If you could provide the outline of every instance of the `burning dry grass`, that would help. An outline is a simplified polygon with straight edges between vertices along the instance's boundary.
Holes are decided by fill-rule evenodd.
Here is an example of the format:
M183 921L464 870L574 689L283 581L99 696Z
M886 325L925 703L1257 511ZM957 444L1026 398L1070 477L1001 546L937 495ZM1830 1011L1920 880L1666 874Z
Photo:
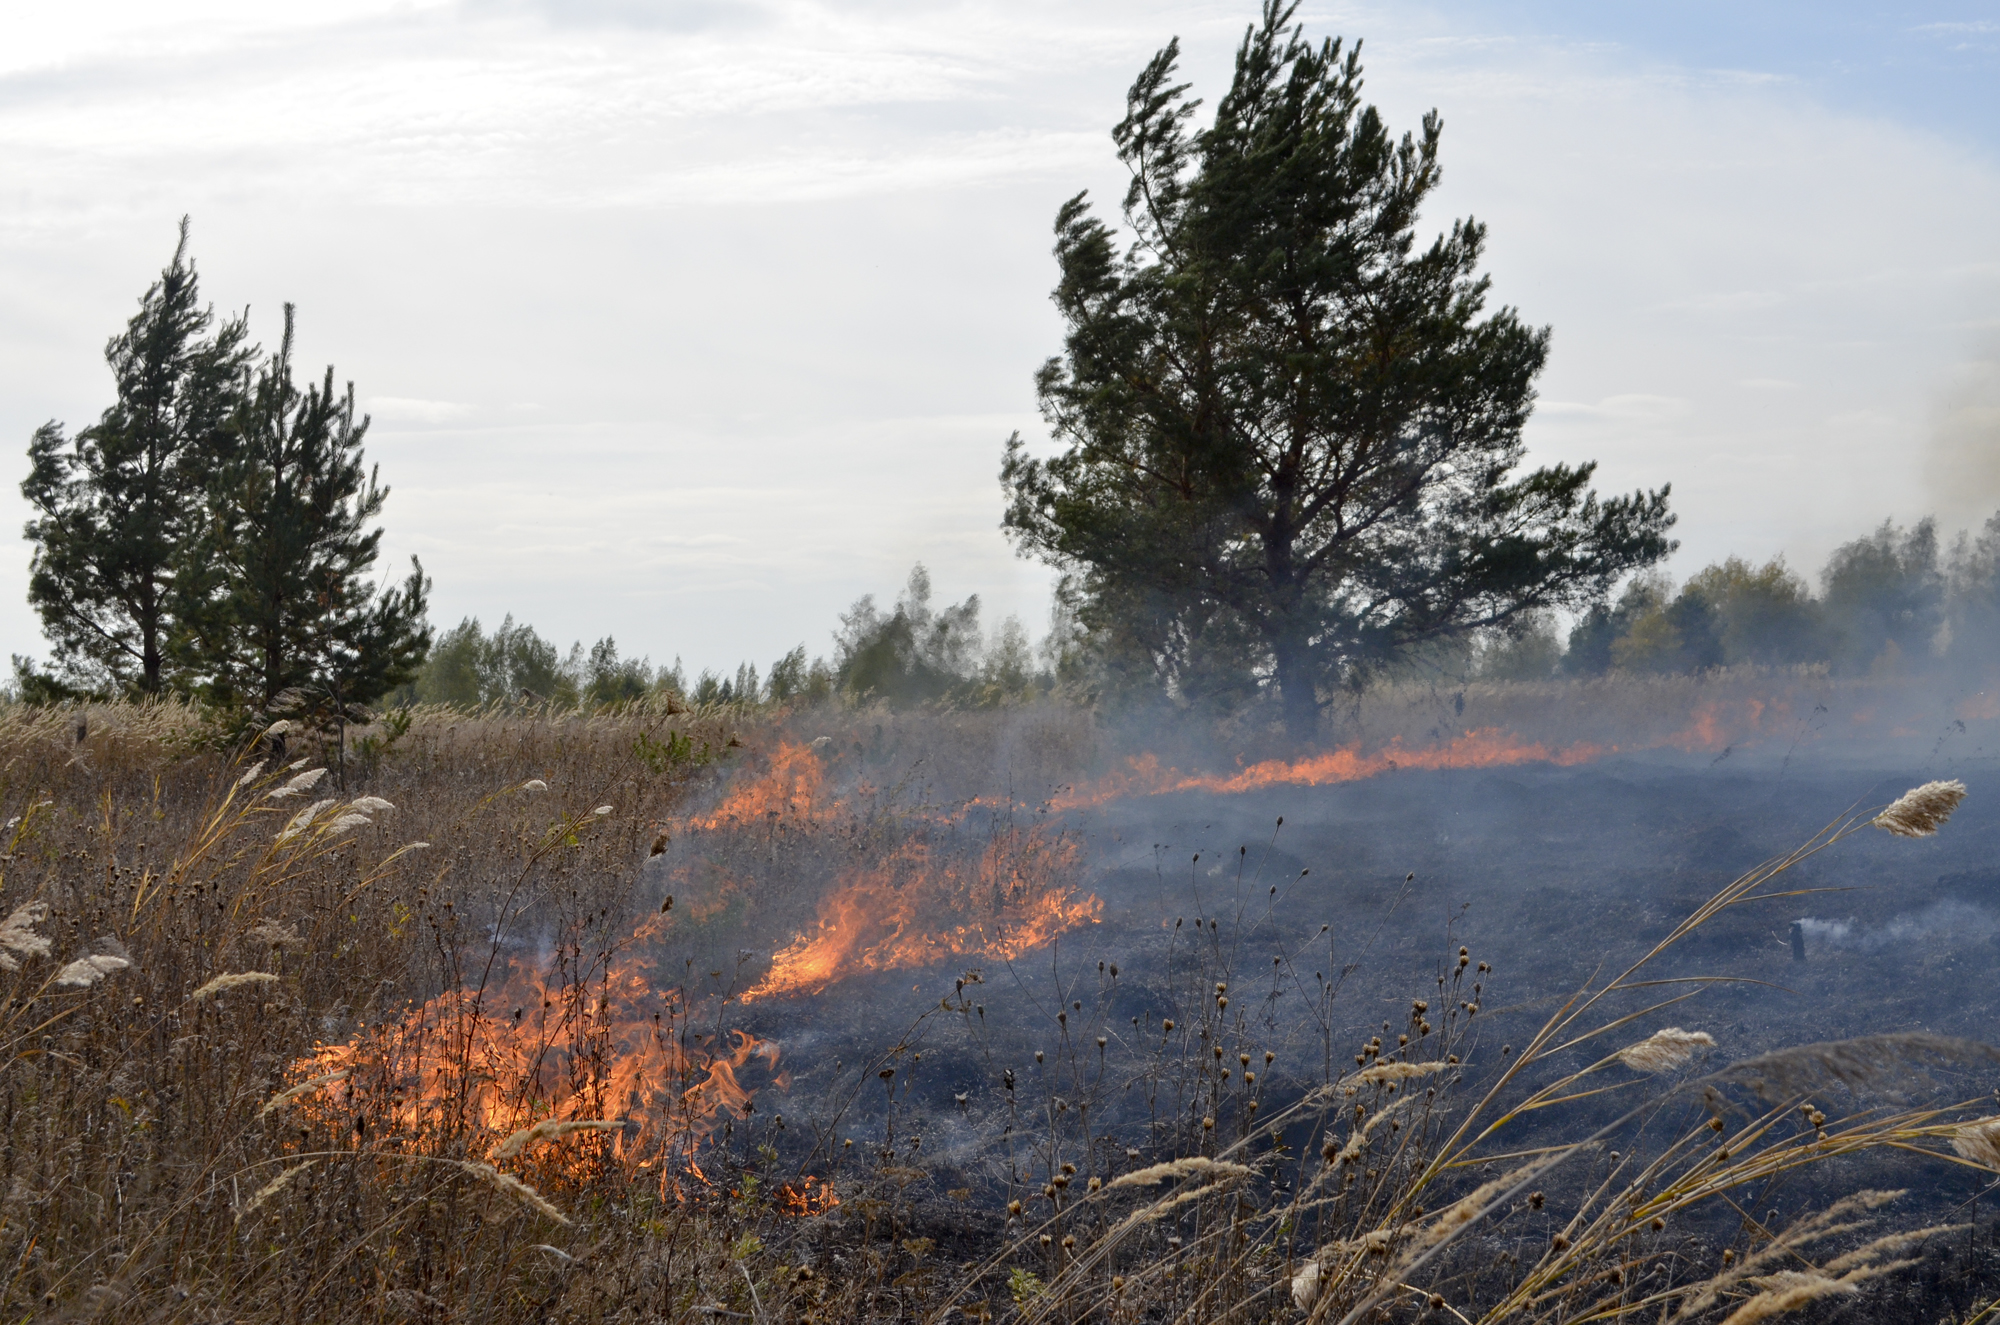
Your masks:
M1031 1032L1053 1037L1047 1061L990 1016L977 972L788 1123L757 1102L784 1081L779 1046L731 1021L871 971L1003 963L1097 920L1075 838L1033 804L979 799L1001 750L1044 799L1112 762L1074 714L1028 719L816 714L744 729L741 713L431 714L333 758L298 731L237 760L209 749L198 713L156 710L0 717L7 836L0 906L0 1303L13 1313L173 1321L340 1320L1400 1320L1436 1308L1470 1321L1755 1320L1898 1271L1941 1229L1877 1231L1878 1198L1747 1234L1718 1269L1662 1233L1697 1210L1842 1155L1913 1150L1992 1169L1991 1117L1952 1106L1865 1108L1831 1119L1800 1093L1811 1065L1769 1059L1686 1082L1705 1035L1643 1026L1667 1004L1651 996L1645 964L1721 912L1784 892L1779 876L1869 823L1854 817L1723 890L1634 967L1578 993L1518 1048L1472 1054L1488 968L1467 952L1336 1067L1336 980L1321 979L1310 1014L1325 1054L1268 1049L1243 918L1191 917L1145 989L1181 1012L1139 1011L1109 962ZM956 1098L981 1141L946 1209L922 1204L933 1179L909 1095L925 1051L972 1057L998 1103ZM1519 1147L1524 1121L1630 1079L1656 1073L1641 1108L1594 1134ZM1817 1054L1850 1087L1951 1047L1910 1042ZM1504 1273L1460 1247L1480 1232L1533 1249ZM864 1089L882 1132L854 1153ZM1309 963L1308 941L1278 950L1271 969ZM1586 1043L1626 1046L1580 1065Z

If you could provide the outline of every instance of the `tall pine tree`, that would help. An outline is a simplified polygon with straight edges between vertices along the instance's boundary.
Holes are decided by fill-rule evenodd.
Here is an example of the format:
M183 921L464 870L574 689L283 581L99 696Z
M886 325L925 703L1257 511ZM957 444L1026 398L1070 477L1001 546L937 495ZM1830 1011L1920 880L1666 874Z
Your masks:
M429 584L417 560L403 585L378 589L370 577L383 533L372 525L389 494L362 455L368 418L357 418L353 386L337 392L331 365L320 383L301 390L293 380L294 307L285 305L282 346L261 366L243 394L228 455L212 477L204 529L196 543L202 571L182 577L181 613L187 625L181 648L214 699L269 709L292 696L310 706L366 704L413 677L431 642L425 617Z
M1135 81L1113 140L1131 175L1120 236L1078 194L1057 214L1058 306L1067 327L1064 351L1039 373L1039 400L1062 451L1044 461L1011 443L1001 471L1012 500L1004 522L1021 548L1068 571L1096 634L1132 636L1156 664L1235 660L1239 675L1274 682L1289 733L1310 738L1333 691L1435 640L1513 625L1547 609L1596 602L1618 577L1669 553L1667 490L1599 499L1589 464L1517 472L1548 336L1505 308L1487 312L1482 226L1468 219L1419 248L1417 219L1439 181L1439 119L1398 140L1362 99L1360 61L1335 40L1312 45L1292 23L1296 3L1270 0L1238 50L1233 81L1207 129L1191 124L1198 104L1175 79L1179 45L1170 42Z
M159 693L167 682L176 580L207 481L238 410L243 375L254 356L241 315L220 322L200 303L196 270L188 255L188 220L183 218L173 260L141 298L139 311L105 349L118 397L98 421L70 437L53 421L36 430L29 447L31 470L21 489L36 513L24 533L34 545L29 596L53 645L60 679L93 690Z

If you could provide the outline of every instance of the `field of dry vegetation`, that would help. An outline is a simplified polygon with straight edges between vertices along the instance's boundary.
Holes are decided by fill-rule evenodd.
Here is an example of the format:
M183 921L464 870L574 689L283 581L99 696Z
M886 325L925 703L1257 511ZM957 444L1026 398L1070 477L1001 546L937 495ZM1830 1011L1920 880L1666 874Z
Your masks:
M1976 1076L1995 1055L1973 1044L1904 1032L1717 1063L1709 1036L1670 1024L1687 981L1655 982L1654 959L1724 912L1789 890L1794 866L1871 827L1875 805L1727 885L1626 970L1608 970L1505 1045L1481 1040L1480 1004L1504 956L1451 945L1397 1013L1356 1037L1327 933L1275 937L1245 898L1179 919L1130 961L1078 965L1025 1010L998 997L998 968L1100 921L1085 841L1063 810L1161 773L1082 712L695 711L645 704L597 713L417 711L331 746L315 733L279 730L232 747L192 709L120 705L0 711L0 1308L7 1320L312 1321L1730 1321L1865 1307L1966 1225L1877 1185L1764 1219L1786 1182L1863 1157L2000 1170L2000 1119ZM1374 745L1406 758L1576 701L1531 686L1384 700L1367 718ZM1669 748L1716 722L1764 722L1769 700L1723 690L1633 698L1619 730ZM906 1020L856 1010L892 971L936 998ZM1900 807L1892 831L1930 832L1957 802L1952 783ZM1586 732L1505 746L1538 759L1611 741ZM1773 724L1812 722L1810 677Z

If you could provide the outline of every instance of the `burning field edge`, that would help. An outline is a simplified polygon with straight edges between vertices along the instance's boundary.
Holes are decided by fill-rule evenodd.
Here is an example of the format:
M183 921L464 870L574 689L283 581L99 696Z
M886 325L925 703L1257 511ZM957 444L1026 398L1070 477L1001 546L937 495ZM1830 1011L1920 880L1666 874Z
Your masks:
M866 711L429 712L336 750L302 731L217 750L193 712L167 706L0 713L0 988L0 1305L16 1317L170 1320L352 1319L771 1320L1761 1320L1795 1311L1991 1315L1990 1228L1923 1195L1937 1172L2000 1173L2000 1124L1982 1084L2000 1055L1977 1041L1908 1029L1723 1059L1712 1036L1670 1024L1673 1007L1714 980L1678 963L1725 916L1813 892L1811 872L1859 837L1945 834L1966 787L1946 777L1836 816L1797 848L1750 867L1499 1044L1480 1020L1512 956L1453 941L1379 1030L1351 1011L1369 947L1327 923L1295 933L1280 906L1307 871L1266 876L1243 847L1234 890L1137 934L1099 859L1091 816L1417 771L1576 766L1638 755L1693 763L1858 759L1856 741L1978 753L2000 714L1984 691L1940 699L1800 674L1380 694L1328 751L1217 759L1210 732L1157 732L1146 748L1076 711L900 714Z

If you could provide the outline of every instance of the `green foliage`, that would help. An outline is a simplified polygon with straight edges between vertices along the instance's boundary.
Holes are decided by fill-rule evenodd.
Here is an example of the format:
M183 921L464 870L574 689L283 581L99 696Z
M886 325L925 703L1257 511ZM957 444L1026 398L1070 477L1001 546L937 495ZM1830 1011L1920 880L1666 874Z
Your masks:
M802 644L772 664L765 687L772 702L782 704L797 702L812 705L826 702L834 692L837 680L833 670L823 659L814 658L808 661L806 649Z
M177 646L180 663L213 698L267 710L289 692L329 695L335 704L372 702L414 676L432 640L425 614L429 583L413 557L410 577L399 587L379 590L370 578L383 532L373 525L388 495L361 450L369 420L357 417L353 385L337 392L331 365L320 382L301 390L293 380L294 307L286 304L281 348L259 368L229 432L229 446L212 473L201 527L187 543L191 561L173 585L182 631Z
M1871 534L1838 547L1822 572L1823 605L1832 629L1831 656L1836 666L1847 671L1896 671L1927 658L1945 620L1944 582L1934 521L1925 518L1905 532L1887 521Z
M1485 642L1486 647L1478 654L1476 672L1482 679L1523 681L1546 679L1554 675L1563 658L1562 641L1551 618L1546 614L1534 614L1518 619L1511 630L1498 633Z
M29 446L30 471L21 491L35 513L24 534L35 545L28 595L52 644L60 676L24 676L23 693L160 692L168 681L170 641L177 628L173 597L201 509L206 479L221 452L242 398L241 376L254 356L241 315L216 325L213 312L200 304L197 273L187 254L188 222L183 218L173 260L141 298L139 310L104 352L116 385L116 402L72 439L53 421L37 429Z
M882 613L871 594L859 599L841 618L841 628L836 634L836 669L841 689L859 699L881 699L897 705L940 700L973 671L981 646L978 596L936 611L930 606L931 582L926 568L916 565L892 612Z
M540 703L601 708L661 695L698 704L756 704L768 698L773 702L819 702L831 697L833 674L823 661L808 662L802 647L774 663L769 687L760 680L755 664L743 663L730 678L704 671L690 688L679 663L655 669L648 658L623 658L613 637L603 637L587 650L578 642L566 656L529 626L507 616L489 637L476 618L467 618L440 635L414 685L403 696L406 702L438 703L462 708Z
M1591 609L1573 627L1560 669L1576 676L1616 670L1641 673L1693 672L1719 666L1823 664L1849 674L1894 674L1941 666L1982 668L2000 639L2000 516L1995 516L1977 538L1962 534L1943 565L1934 523L1927 519L1905 530L1886 522L1870 534L1837 547L1820 574L1820 597L1778 557L1759 567L1734 556L1704 567L1676 591L1663 575L1640 575L1629 582L1615 605Z
M719 755L705 739L697 744L693 737L680 732L668 731L664 740L657 740L643 731L634 739L634 753L656 776L695 770L713 762Z
M471 708L492 704L554 702L572 704L580 697L579 678L570 673L557 646L539 635L531 626L516 623L510 613L489 638L476 618L467 618L440 636L416 679L411 697L416 701ZM608 675L617 672L615 645L607 638L598 646L598 656Z
M353 744L353 757L363 773L372 772L411 729L412 716L407 707L391 709L382 715L377 730L362 737Z
M653 684L653 671L647 658L620 660L614 638L606 636L593 645L578 671L580 697L585 704L598 707L641 699L649 693Z
M1953 545L1947 568L1947 615L1945 629L1949 654L1960 658L2000 656L2000 512L1988 518L1976 536L1962 532Z
M1290 730L1304 736L1315 727L1322 694L1430 641L1505 624L1524 614L1597 600L1620 575L1668 553L1666 490L1601 502L1588 486L1593 466L1557 466L1513 477L1548 338L1506 309L1485 316L1484 227L1463 220L1423 251L1415 248L1416 217L1438 182L1439 119L1398 142L1360 98L1361 65L1337 40L1311 46L1290 23L1295 7L1272 0L1238 51L1234 80L1207 130L1189 129L1197 105L1174 80L1179 46L1165 47L1135 81L1113 140L1133 179L1122 208L1131 243L1098 220L1080 193L1057 213L1058 305L1068 327L1064 350L1037 377L1042 409L1064 451L1044 461L1011 439L1001 475L1012 496L1005 523L1021 548L1075 573L1082 620L1124 668L1147 664L1170 692L1208 684L1223 699L1275 683Z
M965 706L990 706L1022 700L1050 689L1051 679L1035 667L1034 652L1022 623L1009 616L989 639L980 631L978 595L936 610L931 605L932 586L927 570L918 563L890 612L881 611L871 594L859 599L841 618L841 628L835 635L836 657L830 679L845 694L857 700L885 702L896 708L943 702Z
M1015 1267L1009 1270L1008 1284L1010 1296L1017 1308L1024 1308L1031 1302L1045 1293L1046 1286L1039 1276L1025 1268Z
M109 698L100 692L94 692L66 682L60 678L41 671L34 659L17 654L11 656L13 678L6 688L6 698L31 705L44 705Z

